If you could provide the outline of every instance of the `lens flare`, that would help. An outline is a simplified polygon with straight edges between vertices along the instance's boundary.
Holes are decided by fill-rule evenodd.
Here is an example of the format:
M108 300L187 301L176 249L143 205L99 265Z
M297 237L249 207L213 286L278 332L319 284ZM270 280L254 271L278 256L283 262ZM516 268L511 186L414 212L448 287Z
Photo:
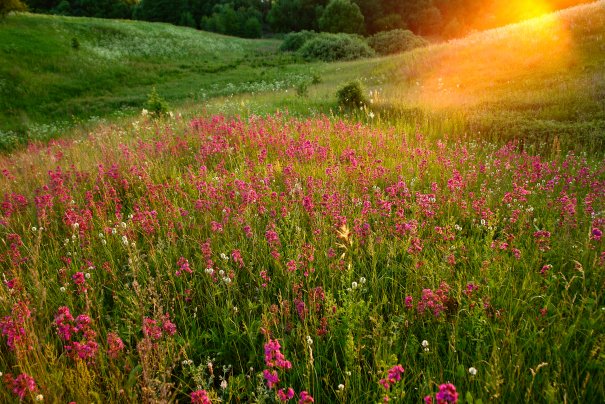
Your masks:
M401 71L400 77L408 83L400 91L398 98L406 104L433 108L476 105L507 96L500 93L502 89L522 85L525 79L539 75L552 75L565 69L573 60L573 41L567 23L561 19L558 13L552 13L516 24L471 35L463 39L453 41L444 45L436 45L426 52L419 52L415 60L409 61L400 67ZM508 12L528 16L549 12L548 3L544 1L519 1L510 2Z

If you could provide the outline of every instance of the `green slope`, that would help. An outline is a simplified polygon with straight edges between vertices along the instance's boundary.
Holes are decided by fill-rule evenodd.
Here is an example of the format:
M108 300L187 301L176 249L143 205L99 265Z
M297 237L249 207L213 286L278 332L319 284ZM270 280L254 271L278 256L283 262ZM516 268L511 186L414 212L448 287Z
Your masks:
M384 106L404 114L418 109L451 116L460 115L468 131L486 133L498 137L533 138L540 141L553 140L582 143L602 147L605 139L605 0L592 3L572 8L540 18L476 34L463 39L398 56L384 63L374 72L382 81Z
M279 81L297 81L298 69L291 68L293 57L277 54L275 50L279 42L274 40L248 40L223 36L165 24L22 14L11 16L0 25L0 130L13 130L27 127L33 122L50 122L68 119L72 116L83 117L102 115L131 106L140 108L152 86L157 85L161 94L170 100L205 97L242 91L236 84L244 82L248 83L244 90L256 87L249 83L259 82L258 87Z
M605 1L601 0L544 17L472 35L466 38L436 45L395 56L341 63L303 63L294 56L277 52L279 41L232 38L165 24L47 16L24 14L10 16L0 27L0 141L9 131L30 132L30 138L44 139L62 134L66 125L57 125L57 121L71 121L140 111L153 85L178 110L185 113L262 114L286 109L293 113L306 115L336 111L335 92L339 86L353 79L361 79L374 94L371 114L367 111L358 113L357 118L436 135L488 136L500 140L519 138L545 144L556 143L562 147L603 150L605 143ZM307 96L301 97L292 89L302 82L310 82L314 75L320 76L322 82L311 86ZM77 39L80 49L72 48L73 37Z

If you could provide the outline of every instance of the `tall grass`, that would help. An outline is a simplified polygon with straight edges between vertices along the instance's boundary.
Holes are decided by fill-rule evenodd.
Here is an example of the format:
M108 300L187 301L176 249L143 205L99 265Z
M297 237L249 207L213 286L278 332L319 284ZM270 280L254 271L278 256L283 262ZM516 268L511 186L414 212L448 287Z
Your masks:
M5 378L0 397L4 403L43 396L46 401L108 402L179 401L273 402L293 395L295 400L322 402L379 402L387 396L395 402L419 402L424 396L449 393L454 385L460 402L498 401L599 402L605 399L603 361L605 306L603 295L605 181L603 161L572 153L541 157L520 149L518 145L430 138L414 131L382 130L330 118L298 119L281 115L241 120L215 117L156 121L141 118L128 125L102 127L83 140L61 140L2 157L1 260L4 284L0 290L2 331L0 369Z

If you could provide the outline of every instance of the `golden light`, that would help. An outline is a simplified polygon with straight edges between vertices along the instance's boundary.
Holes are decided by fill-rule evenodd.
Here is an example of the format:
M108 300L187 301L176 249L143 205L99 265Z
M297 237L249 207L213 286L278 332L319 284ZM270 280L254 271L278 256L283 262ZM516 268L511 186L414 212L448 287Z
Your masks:
M514 25L474 34L463 39L452 41L448 44L435 46L424 53L419 52L415 59L401 67L403 81L407 82L398 94L391 94L389 98L396 97L410 106L431 107L456 107L477 105L507 96L506 89L525 85L523 80L536 75L551 75L566 69L573 59L572 38L568 28L558 14L548 14L551 10L548 2L541 0L529 1L513 0L506 3L506 13L514 13L517 20L522 17L541 16Z
M512 1L503 2L499 1L494 3L495 9L491 12L496 15L502 16L503 19L510 21L520 21L544 15L555 11L549 1L543 0L510 0Z

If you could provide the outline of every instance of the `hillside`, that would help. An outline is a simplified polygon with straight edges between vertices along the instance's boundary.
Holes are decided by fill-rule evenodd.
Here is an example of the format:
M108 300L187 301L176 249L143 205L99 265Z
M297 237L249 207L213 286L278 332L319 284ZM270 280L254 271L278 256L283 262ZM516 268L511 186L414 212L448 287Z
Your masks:
M288 66L292 61L289 56L275 55L275 49L279 42L272 40L248 40L223 36L165 24L129 21L22 14L11 16L0 25L0 130L24 129L34 123L51 123L77 117L103 116L130 107L140 109L152 87L156 84L159 92L170 100L198 99L214 95L238 92L237 85L242 82L261 82L295 81L298 72ZM254 87L248 84L247 90Z
M0 403L61 402L96 403L436 403L604 403L605 399L605 251L604 66L605 0L539 19L398 55L343 63L301 63L294 55L276 53L277 40L239 40L161 24L23 15L12 16L0 27L1 107L0 145L9 128L30 130L32 140L60 137L0 154ZM354 79L363 81L370 105L349 109L337 107L335 90ZM174 113L155 117L141 111L147 94L154 87L171 102ZM307 93L298 84L310 83Z
M277 52L279 41L237 39L165 24L47 16L25 14L12 16L0 26L0 130L30 131L30 138L46 138L62 134L69 125L96 116L132 114L140 110L153 86L179 110L197 113L201 111L240 115L267 113L285 109L298 114L329 113L336 110L335 93L338 87L350 80L361 79L372 92L375 123L397 124L406 131L421 128L425 133L488 136L495 139L522 138L540 142L555 138L566 147L574 147L579 142L593 150L603 150L605 126L605 1L599 1L539 18L394 56L341 63L302 63L296 56ZM301 82L310 82L313 76L320 76L322 83L310 87L308 97L299 97L293 89ZM73 38L77 38L78 50L73 47Z
M463 39L419 50L390 59L373 72L375 76L381 77L378 89L382 90L383 106L405 114L419 109L427 114L444 115L464 120L467 130L474 134L488 133L497 137L529 137L546 143L555 136L568 143L582 142L597 147L603 147L605 128L605 1L597 1L517 24L475 34Z

